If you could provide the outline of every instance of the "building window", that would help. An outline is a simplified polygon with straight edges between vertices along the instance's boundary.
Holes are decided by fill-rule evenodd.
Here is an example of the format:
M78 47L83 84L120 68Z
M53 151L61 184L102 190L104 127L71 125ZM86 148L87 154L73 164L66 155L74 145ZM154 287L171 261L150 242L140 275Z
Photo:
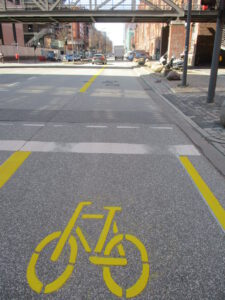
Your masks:
M2 28L2 24L0 24L0 45L4 45L4 42Z
M15 43L17 43L17 39L16 30L15 23L12 24L13 30L13 35Z
M33 26L34 25L30 24L28 26L28 32L33 32Z
M15 0L15 5L20 5L20 0Z

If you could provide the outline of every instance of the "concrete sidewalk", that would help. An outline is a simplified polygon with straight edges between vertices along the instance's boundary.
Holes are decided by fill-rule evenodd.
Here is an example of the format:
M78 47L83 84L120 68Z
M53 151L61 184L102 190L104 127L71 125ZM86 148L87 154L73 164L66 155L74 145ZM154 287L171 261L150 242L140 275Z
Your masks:
M192 69L188 71L187 81L189 86L184 88L177 86L182 81L168 81L166 78L159 74L152 72L150 68L146 67L142 67L136 69L140 76L152 87L183 113L206 139L221 152L225 155L225 128L220 123L220 116L221 106L225 98L225 69L220 69L218 73L217 86L216 91L215 102L211 104L206 103L209 80L210 69L200 68Z

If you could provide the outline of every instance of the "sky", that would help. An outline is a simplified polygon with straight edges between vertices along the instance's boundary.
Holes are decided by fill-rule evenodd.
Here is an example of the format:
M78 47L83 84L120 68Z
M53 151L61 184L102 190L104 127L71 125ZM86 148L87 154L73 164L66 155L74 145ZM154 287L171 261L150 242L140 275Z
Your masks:
M123 23L96 23L95 25L96 29L101 31L105 31L110 40L113 42L113 45L123 45L124 43L124 28L125 24Z

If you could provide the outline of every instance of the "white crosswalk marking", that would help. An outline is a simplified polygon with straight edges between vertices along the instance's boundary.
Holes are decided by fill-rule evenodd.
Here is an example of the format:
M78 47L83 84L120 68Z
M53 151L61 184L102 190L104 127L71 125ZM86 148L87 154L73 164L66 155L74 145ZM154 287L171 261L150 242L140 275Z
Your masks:
M46 152L76 153L97 154L126 154L147 155L151 154L158 155L167 155L171 154L178 155L199 156L200 154L198 150L192 145L169 145L163 148L158 146L154 146L146 144L117 143L96 143L92 142L74 143L62 143L52 142L34 141L12 140L0 140L0 151L17 151Z

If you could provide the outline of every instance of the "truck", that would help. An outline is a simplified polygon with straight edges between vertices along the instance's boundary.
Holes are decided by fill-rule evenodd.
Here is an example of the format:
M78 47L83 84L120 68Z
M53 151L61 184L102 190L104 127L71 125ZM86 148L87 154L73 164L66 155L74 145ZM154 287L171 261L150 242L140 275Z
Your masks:
M124 46L122 45L116 45L118 46L114 46L114 52L115 60L119 59L123 60L124 58Z

